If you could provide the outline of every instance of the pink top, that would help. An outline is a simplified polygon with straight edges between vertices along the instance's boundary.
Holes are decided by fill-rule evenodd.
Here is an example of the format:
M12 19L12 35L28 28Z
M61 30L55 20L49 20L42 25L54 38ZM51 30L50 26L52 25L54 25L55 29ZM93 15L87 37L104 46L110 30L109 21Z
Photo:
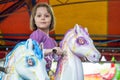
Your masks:
M39 43L43 42L43 45L44 49L50 49L55 47L56 45L57 47L57 42L52 38L47 35L45 34L47 33L45 33L39 29L38 29L34 31L33 31L31 35L30 36L31 39L35 40ZM47 71L49 71L51 66L52 60L53 59L51 54L50 54L46 56L45 57L46 62L47 60L47 66L46 64Z

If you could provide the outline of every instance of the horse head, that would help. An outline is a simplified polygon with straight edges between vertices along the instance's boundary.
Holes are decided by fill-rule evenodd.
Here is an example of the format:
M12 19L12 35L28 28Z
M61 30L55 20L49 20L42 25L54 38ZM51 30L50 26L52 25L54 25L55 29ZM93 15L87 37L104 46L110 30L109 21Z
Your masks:
M76 24L74 28L68 31L65 35L65 36L62 41L62 47L65 47L62 49L66 50L67 45L68 47L69 48L71 52L80 57L86 57L88 60L93 62L94 61L99 61L100 57L101 56L99 52L95 47L92 39L90 38L87 28L83 28L83 27L77 24Z
M82 28L82 27L76 24L74 28L70 29L65 35L63 39L60 43L60 47L64 50L62 51L65 51L64 56L61 56L63 57L59 60L58 65L58 67L56 71L55 78L55 80L84 80L84 76L82 63L79 57L83 57L82 58L84 57L88 59L90 61L99 61L100 57L100 53L98 51L95 47L93 43L93 41L90 37L88 32L86 28Z
M42 50L40 48L39 44L35 41L31 39L26 40L28 41L24 41L17 44L14 48L6 57L5 67L7 68L7 75L6 73L3 77L4 79L2 80L9 78L9 80L49 80L49 78L47 74L46 67L45 69L46 61L44 60L44 56Z

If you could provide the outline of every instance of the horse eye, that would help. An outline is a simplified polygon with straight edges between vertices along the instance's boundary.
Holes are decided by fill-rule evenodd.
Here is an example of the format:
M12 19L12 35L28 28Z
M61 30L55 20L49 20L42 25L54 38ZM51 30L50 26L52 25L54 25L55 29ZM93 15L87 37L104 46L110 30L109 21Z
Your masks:
M79 37L78 39L77 37L77 42L79 45L83 45L87 42L86 41L83 37Z
M26 58L27 65L30 66L35 66L35 62L34 58Z

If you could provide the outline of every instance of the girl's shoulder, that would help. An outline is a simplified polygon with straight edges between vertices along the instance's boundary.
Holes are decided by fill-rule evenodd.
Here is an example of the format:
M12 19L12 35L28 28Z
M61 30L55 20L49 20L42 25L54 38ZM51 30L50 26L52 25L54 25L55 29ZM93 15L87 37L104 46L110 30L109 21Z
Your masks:
M30 34L30 38L35 40L39 42L46 40L47 36L44 32L38 29L34 31Z

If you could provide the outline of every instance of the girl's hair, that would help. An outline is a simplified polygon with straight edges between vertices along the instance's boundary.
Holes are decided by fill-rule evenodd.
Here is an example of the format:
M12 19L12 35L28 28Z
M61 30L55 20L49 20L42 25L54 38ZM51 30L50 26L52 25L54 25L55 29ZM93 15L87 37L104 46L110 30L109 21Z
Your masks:
M30 19L30 29L32 30L36 30L37 28L36 24L35 23L34 16L35 18L37 8L42 7L46 7L46 8L48 12L49 14L50 12L51 18L51 22L49 27L49 31L51 31L54 27L55 20L54 19L54 14L51 6L46 3L39 3L35 5L32 11Z

